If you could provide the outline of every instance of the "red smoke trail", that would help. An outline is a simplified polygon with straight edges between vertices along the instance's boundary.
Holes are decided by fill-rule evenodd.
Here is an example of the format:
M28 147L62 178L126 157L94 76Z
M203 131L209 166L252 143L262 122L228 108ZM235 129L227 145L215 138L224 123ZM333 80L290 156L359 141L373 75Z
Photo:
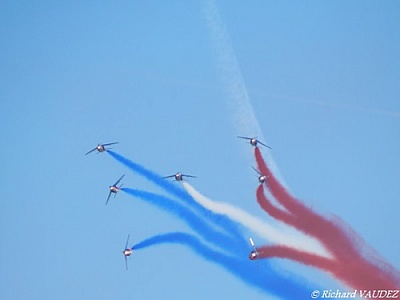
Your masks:
M256 195L257 201L261 208L266 211L269 215L289 225L295 226L296 222L295 217L291 214L285 211L274 206L269 199L265 196L264 192L264 188L263 185L259 185L257 189Z
M336 224L317 214L295 198L286 190L274 176L267 166L258 147L255 147L255 156L260 172L264 175L269 175L268 180L271 193L277 200L281 204L296 218L296 228L310 235L320 239L324 246L336 256L345 259L346 257L350 257L358 253L349 239L340 227ZM263 202L268 201L263 198L258 202Z
M396 280L388 278L387 274L377 267L362 259L355 257L353 261L344 263L334 258L334 259L324 257L285 246L265 246L257 248L260 258L273 258L273 257L293 260L306 265L318 268L329 273L341 281L348 286L354 288L361 290L382 289L397 289L395 281Z
M326 258L313 254L298 250L285 246L271 246L261 247L257 249L260 253L260 258L276 257L294 260L301 263L319 268L330 273L335 277L350 287L357 289L363 289L367 290L376 289L398 289L400 285L397 279L399 275L397 271L387 263L367 261L362 255L354 241L361 240L352 230L346 230L344 225L336 221L329 220L313 211L290 194L280 183L269 169L264 160L258 147L255 147L255 156L259 170L264 175L268 176L268 185L272 194L277 200L287 211L278 208L272 205L271 201L265 196L262 185L257 190L257 200L260 206L269 214L273 217L285 223L293 226L307 234L316 238L320 241L333 256L333 258Z
M294 260L303 264L319 268L329 272L333 269L335 263L332 259L320 256L320 255L310 253L286 246L277 245L279 246L265 246L257 248L257 250L259 253L259 258L270 258L274 257Z

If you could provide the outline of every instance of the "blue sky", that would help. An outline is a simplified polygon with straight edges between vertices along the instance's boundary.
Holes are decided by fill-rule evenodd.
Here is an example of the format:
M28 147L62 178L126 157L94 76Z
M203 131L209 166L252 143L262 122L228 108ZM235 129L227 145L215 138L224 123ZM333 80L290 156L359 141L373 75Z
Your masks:
M256 206L255 191L258 181L251 167L251 147L235 137L254 133L240 132L232 113L232 98L226 78L239 77L248 95L266 143L272 146L272 152L263 151L276 164L289 189L306 203L323 214L336 214L348 224L387 261L400 269L399 222L400 84L400 39L399 26L400 4L396 2L356 1L310 1L306 3L259 1L250 4L239 1L215 1L226 32L238 69L226 70L207 18L207 1L175 1L167 4L154 1L35 1L3 1L0 5L0 59L1 154L0 249L0 292L7 299L125 299L138 298L161 299L166 293L175 299L246 298L269 299L265 294L244 283L221 268L204 260L189 249L175 245L155 247L138 252L130 261L130 271L126 272L121 252L128 232L133 242L167 231L190 231L181 220L122 192L105 206L109 186L125 173L125 186L154 191L153 185L129 171L106 154L83 155L99 142L120 141L113 150L159 173L167 175L180 171L199 176L191 184L212 199L232 203L267 221L272 221ZM276 268L295 273L300 269L308 279L329 288L338 284L312 269L276 260Z

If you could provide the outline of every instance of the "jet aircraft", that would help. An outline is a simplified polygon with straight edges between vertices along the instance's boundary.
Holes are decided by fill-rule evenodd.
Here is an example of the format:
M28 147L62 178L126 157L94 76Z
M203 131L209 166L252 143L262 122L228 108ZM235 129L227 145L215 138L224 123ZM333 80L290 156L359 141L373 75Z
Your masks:
M133 252L132 248L128 248L129 238L130 235L128 235L126 243L125 248L122 252L124 256L125 262L126 270L128 270L127 257L129 257Z
M261 174L256 168L252 167L259 175L258 178L258 182L259 180L260 184L264 184L262 183L267 182L267 177L269 176Z
M196 176L189 175L180 173L181 172L178 172L175 174L163 177L164 178L175 178L176 181L183 181L183 177L192 178L196 178Z
M250 253L249 255L249 259L251 260L255 260L258 259L260 253L257 250L255 246L254 242L252 238L249 238L251 245L253 249Z
M98 151L98 153L106 151L111 148L106 148L106 146L110 146L111 145L116 144L119 142L114 142L112 143L107 143L103 144L99 143L96 147L89 151L84 155L86 155L96 150Z
M253 137L252 138L250 137L240 136L236 136L239 138L249 140L249 141L251 145L256 147L258 143L270 149L272 149L271 147L263 143L257 139Z
M107 206L109 200L112 193L114 193L114 198L116 197L116 193L120 190L123 185L122 183L120 186L117 186L118 184L124 176L125 174L121 176L114 185L110 186L109 189L110 189L109 193L106 203Z

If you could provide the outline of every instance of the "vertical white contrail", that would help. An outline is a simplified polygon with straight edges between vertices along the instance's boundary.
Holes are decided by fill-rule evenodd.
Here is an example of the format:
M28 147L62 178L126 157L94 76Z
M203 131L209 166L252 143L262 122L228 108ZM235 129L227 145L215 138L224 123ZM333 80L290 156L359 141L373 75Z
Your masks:
M263 140L264 138L250 102L246 87L238 64L234 50L231 44L230 39L226 27L221 18L213 0L207 2L206 17L210 29L212 44L215 48L218 57L219 65L223 79L223 83L229 95L230 99L231 108L234 114L234 121L237 128L241 135L248 134L256 136Z
M226 26L222 20L215 4L214 0L208 0L205 12L206 17L209 28L211 40L216 52L224 86L229 96L228 103L231 110L237 135L247 135L251 137L256 137L268 144L264 136L250 101L245 83L242 76L241 72ZM276 177L283 181L282 175L280 176L278 168L271 155L268 152L265 156L266 160Z
M190 184L183 182L183 185L187 192L192 196L194 200L207 209L212 211L215 213L225 215L246 227L254 233L271 242L292 247L312 253L328 257L330 256L325 249L321 245L321 244L312 238L302 235L293 235L282 231L275 228L269 224L253 216L241 209L226 203L216 202L206 197L193 188Z

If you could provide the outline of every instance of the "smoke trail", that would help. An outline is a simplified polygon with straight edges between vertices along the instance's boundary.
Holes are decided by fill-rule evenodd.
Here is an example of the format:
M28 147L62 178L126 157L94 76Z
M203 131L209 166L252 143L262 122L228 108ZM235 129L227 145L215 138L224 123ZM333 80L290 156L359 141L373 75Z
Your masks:
M234 123L236 126L239 134L250 133L259 137L262 138L262 133L256 117L250 103L249 98L235 53L233 48L225 25L220 16L214 1L209 1L205 11L207 20L211 34L212 43L215 47L220 64L219 66L223 77L223 82L229 94L230 103L234 114Z
M174 184L167 180L166 180L156 173L134 162L111 150L107 150L107 153L111 155L115 159L133 171L139 174L157 185L162 188L169 193L182 199L189 203L194 201L192 201L185 191L179 188Z
M209 0L205 11L205 15L210 31L211 41L215 48L220 65L221 73L223 77L223 83L229 95L229 99L228 104L230 105L233 117L233 122L236 128L236 135L248 135L258 138L263 141L267 141L264 137L255 113L248 95L247 89L231 42L228 31L219 13L214 0ZM280 174L277 166L271 155L267 155L267 160L274 172L283 183L283 179Z
M276 257L290 259L304 264L322 269L329 272L333 270L335 265L335 261L329 258L324 257L295 249L289 247L283 246L264 246L256 248L259 253L259 258L269 258Z
M308 238L302 239L287 234L283 234L269 224L264 222L242 210L226 203L220 203L212 201L197 191L188 183L184 182L183 185L190 195L200 204L216 213L226 215L237 222L248 228L260 236L272 242L275 242L293 247L307 250L311 252L326 255L326 251L317 243Z
M122 188L121 190L133 196L147 201L177 216L183 220L194 230L202 236L206 241L213 243L222 249L231 253L231 255L240 256L246 256L248 251L244 239L238 239L211 226L192 211L183 205L169 198L156 194L140 190L129 188ZM224 220L220 220L218 224L219 229L228 228L230 224L225 224ZM217 215L214 219L215 220L219 219Z
M264 193L264 187L263 185L259 185L257 189L256 194L257 201L261 208L265 211L271 216L278 220L282 221L286 224L294 226L295 225L296 221L295 217L288 212L278 208L274 206Z
M257 269L257 266L246 258L246 260L234 258L225 255L212 249L201 243L199 239L192 235L179 232L175 232L153 236L133 246L132 249L135 250L143 249L152 246L167 243L176 243L188 246L196 253L211 262L218 264L245 282L264 291L275 295L284 299L307 299L312 291L316 287L311 288L304 285L304 282L301 282L294 278L278 273L268 265L268 269L264 270Z
M195 201L185 190L181 190L156 174L112 151L107 151L111 156L135 172L145 177L173 195L177 196L179 200L183 200L188 207L183 205L167 208L172 212L182 217L182 213L181 208L185 209L185 212L190 212L187 216L193 213L192 209L207 221L212 222L214 226L220 225L228 234L210 230L211 227L202 227L207 222L191 222L189 216L185 219L191 227L198 231L200 235L204 236L204 239L230 253L237 254L237 256L228 255L216 251L204 245L196 238L186 239L185 243L202 256L221 265L225 268L244 281L265 291L289 299L298 299L300 295L308 296L311 290L306 287L300 279L294 279L292 274L282 274L276 273L268 264L262 265L269 267L265 269L255 268L255 264L248 259L248 253L249 249L244 253L247 243L241 234L237 224L227 217L222 215L217 215L206 209ZM165 205L160 205L160 203L172 203L177 204L177 202L162 196L153 198L154 194L136 190L123 188L124 192L131 192L132 195L145 198L150 201L166 209ZM165 242L178 242L183 240L176 236L172 240L164 239ZM159 239L151 241L154 243Z
M304 232L317 238L334 256L328 264L328 260L323 260L323 265L319 265L320 268L327 270L337 278L349 286L358 289L395 289L399 287L400 283L398 282L399 274L394 268L387 263L375 260L368 261L362 254L362 250L361 246L368 248L364 245L356 245L355 242L361 240L357 234L353 231L336 222L327 219L308 208L302 203L291 195L279 182L274 176L264 161L258 148L255 148L255 154L256 160L259 168L262 173L269 176L269 182L270 190L277 200L281 204L295 217L289 221L296 227ZM293 259L308 264L318 265L315 261L316 257L306 253L301 253L288 248L277 248L265 247L260 249L263 253L260 257L281 257Z
M259 258L270 258L275 257L293 260L301 263L321 269L329 273L341 281L349 287L364 290L381 289L390 290L399 288L399 284L395 282L395 274L391 274L374 265L359 257L355 257L350 261L345 262L335 259L330 259L287 247L277 246L265 246L257 249L259 252Z
M241 232L236 223L232 222L230 219L223 216L219 216L214 214L210 214L210 212L200 205L184 190L178 187L174 184L167 180L166 180L159 175L130 160L115 152L108 150L107 152L115 159L133 171L144 177L157 185L162 188L169 193L175 196L179 199L184 201L189 207L197 212L203 216L208 218L215 223L218 224L222 222L224 223L224 229L232 235L238 240L242 239Z
M286 209L296 217L296 228L306 233L319 239L329 251L337 257L344 258L357 255L357 251L351 241L339 227L338 225L317 214L295 198L282 186L271 171L270 171L262 157L260 150L256 147L254 151L258 167L262 174L268 175L270 190L279 203L283 205Z

